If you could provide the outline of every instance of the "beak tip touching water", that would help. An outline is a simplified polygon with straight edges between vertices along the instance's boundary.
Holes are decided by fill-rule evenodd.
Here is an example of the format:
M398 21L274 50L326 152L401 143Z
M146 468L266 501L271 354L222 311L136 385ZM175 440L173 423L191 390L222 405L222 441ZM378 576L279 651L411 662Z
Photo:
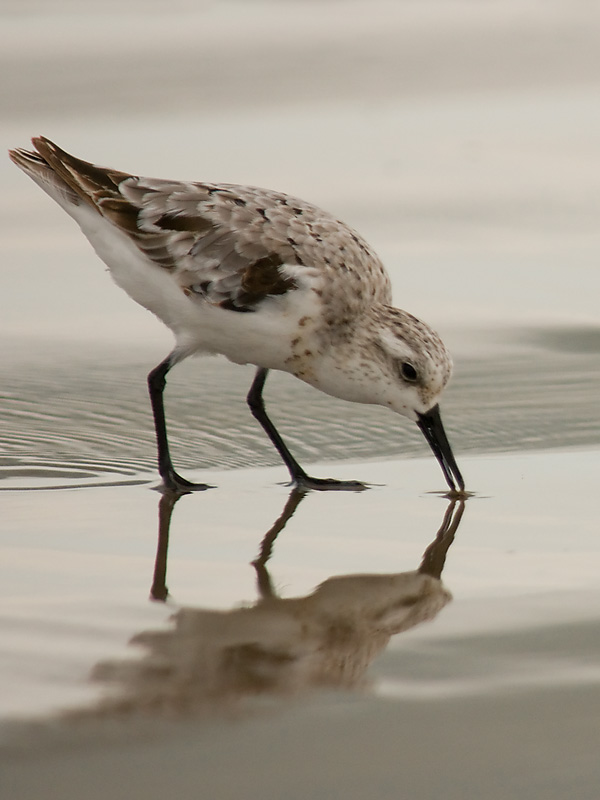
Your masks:
M444 429L440 413L439 405L437 404L424 414L418 413L417 424L425 437L439 463L447 483L452 491L465 492L464 480L455 459Z

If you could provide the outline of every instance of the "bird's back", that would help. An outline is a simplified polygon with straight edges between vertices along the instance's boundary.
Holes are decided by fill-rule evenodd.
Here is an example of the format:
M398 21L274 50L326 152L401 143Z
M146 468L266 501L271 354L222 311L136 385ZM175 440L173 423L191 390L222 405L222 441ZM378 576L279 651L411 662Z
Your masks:
M390 282L382 263L366 242L356 232L330 214L309 203L275 191L231 184L184 182L139 177L79 160L42 137L33 140L37 152L13 150L11 158L74 217L112 271L109 247L104 253L100 239L117 230L139 253L149 266L166 272L184 295L232 311L253 312L268 298L280 297L296 290L314 291L337 321L359 315L372 304L391 302ZM97 234L102 220L110 224Z

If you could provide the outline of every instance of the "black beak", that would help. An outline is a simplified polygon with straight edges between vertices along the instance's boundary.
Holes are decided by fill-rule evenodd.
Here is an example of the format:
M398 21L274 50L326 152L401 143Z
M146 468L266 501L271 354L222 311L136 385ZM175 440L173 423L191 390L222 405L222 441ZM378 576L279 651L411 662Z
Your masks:
M441 420L439 405L436 405L424 414L418 414L417 424L423 433L440 465L445 478L451 490L456 491L458 486L459 491L464 491L465 487L464 480L456 463Z

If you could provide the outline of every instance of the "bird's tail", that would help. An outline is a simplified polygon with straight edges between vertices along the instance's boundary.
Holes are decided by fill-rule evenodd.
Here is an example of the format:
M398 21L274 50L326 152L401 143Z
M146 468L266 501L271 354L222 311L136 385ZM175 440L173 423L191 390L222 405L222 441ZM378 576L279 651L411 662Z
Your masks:
M56 167L55 159L49 159L46 144L54 146L45 138L39 137L32 140L36 151L31 151L20 148L9 150L9 155L12 161L30 177L48 194L62 206L66 208L73 205L79 205L82 200L80 195L65 177L62 170Z
M9 151L10 158L44 190L69 212L69 206L86 204L98 210L97 202L100 198L112 195L121 181L130 176L116 170L106 169L74 157L44 137L36 137L32 139L35 150L31 151L19 148Z

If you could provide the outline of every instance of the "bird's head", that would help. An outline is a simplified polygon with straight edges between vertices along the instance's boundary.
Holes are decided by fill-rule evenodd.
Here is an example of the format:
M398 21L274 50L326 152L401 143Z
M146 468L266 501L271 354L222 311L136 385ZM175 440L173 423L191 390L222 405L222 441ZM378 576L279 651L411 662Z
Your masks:
M452 359L441 339L428 325L402 310L386 306L381 308L377 326L371 331L378 359L387 375L386 388L381 404L385 405L415 422L422 432L440 464L446 480L451 490L464 490L464 481L455 460L441 420L439 405L439 399L452 374Z

